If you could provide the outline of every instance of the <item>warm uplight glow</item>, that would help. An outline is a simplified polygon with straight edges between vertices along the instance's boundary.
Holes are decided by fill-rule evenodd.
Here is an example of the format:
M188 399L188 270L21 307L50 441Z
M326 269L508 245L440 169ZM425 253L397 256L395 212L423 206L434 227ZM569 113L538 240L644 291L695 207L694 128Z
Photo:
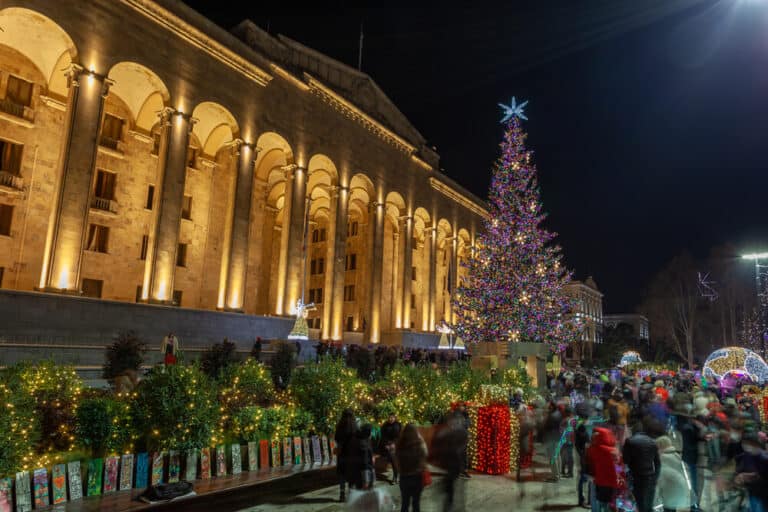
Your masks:
M57 287L63 290L67 289L69 284L69 273L68 269L65 265L61 270L57 282Z
M742 255L742 259L752 260L756 260L768 258L768 252L764 252L760 253L753 253Z

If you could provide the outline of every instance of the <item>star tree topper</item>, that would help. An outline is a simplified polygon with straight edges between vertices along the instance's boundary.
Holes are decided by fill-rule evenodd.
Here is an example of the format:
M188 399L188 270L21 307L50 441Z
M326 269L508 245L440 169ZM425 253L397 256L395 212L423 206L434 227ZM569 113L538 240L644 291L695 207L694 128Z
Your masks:
M503 117L501 121L502 124L507 122L514 117L524 120L528 120L528 119L523 112L523 110L529 102L527 100L519 104L517 104L515 96L513 96L509 105L506 105L501 103L497 104L502 108L503 112Z

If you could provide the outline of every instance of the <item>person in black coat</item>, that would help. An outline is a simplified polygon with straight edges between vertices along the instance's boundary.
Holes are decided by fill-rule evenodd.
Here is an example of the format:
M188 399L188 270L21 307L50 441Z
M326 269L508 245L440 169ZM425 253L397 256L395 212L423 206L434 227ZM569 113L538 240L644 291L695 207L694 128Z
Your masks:
M340 487L340 496L339 501L344 502L346 497L345 492L347 471L347 467L353 447L355 438L356 426L354 414L350 409L345 409L336 427L334 438L336 442L337 458L337 463L336 470Z
M380 451L385 460L392 465L393 471L393 477L389 484L393 485L398 482L398 470L397 461L395 457L395 445L400 436L402 428L401 424L397 420L395 414L390 414L387 421L381 427L381 432Z
M651 512L653 508L653 503L657 481L660 473L660 458L656 442L644 432L644 425L641 423L636 426L634 434L625 442L623 449L623 459L631 474L633 491L637 504L637 512Z
M373 453L371 442L371 436L372 428L370 424L365 424L357 431L349 443L350 447L345 467L345 480L350 483L350 487L360 489L368 489L373 486L374 478Z

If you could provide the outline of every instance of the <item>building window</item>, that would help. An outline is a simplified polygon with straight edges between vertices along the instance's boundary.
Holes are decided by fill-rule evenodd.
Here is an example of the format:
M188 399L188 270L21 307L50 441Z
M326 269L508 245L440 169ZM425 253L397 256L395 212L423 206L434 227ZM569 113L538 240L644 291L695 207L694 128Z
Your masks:
M0 288L2 288L4 273L4 267L0 267Z
M11 235L11 226L14 206L5 204L0 204L0 235L9 236Z
M146 260L147 253L148 249L148 239L149 239L148 235L143 235L142 238L140 254L140 260Z
M139 303L142 299L142 289L143 289L142 285L138 285L136 288L135 302Z
M94 224L90 224L89 227L86 250L103 253L107 253L108 251L109 228L105 226Z
M174 305L180 307L182 304L182 298L183 292L179 290L174 290L173 292L173 296L172 300Z
M97 198L107 200L114 200L114 195L116 179L116 174L111 172L106 171L99 169L97 172L94 189L94 196Z
M0 171L8 173L18 177L20 173L23 149L23 145L17 144L2 140L0 140Z
M358 223L357 221L353 221L348 224L347 236L349 237L352 236L356 236L358 233Z
M5 98L19 105L29 107L31 106L33 83L10 74L8 81Z
M105 113L100 136L100 145L114 150L118 150L118 143L121 139L124 120L116 116Z
M326 241L326 229L324 228L320 228L313 230L312 239L313 242L322 242Z
M346 285L344 288L344 300L347 301L354 301L355 299L355 285Z
M153 147L151 153L153 155L158 155L161 141L161 132L159 128L157 128L152 130Z
M353 331L354 323L354 317L350 316L348 316L346 320L346 331Z
M312 259L310 262L310 275L318 275L324 273L324 258L319 258L317 259Z
M176 265L180 267L186 267L187 259L187 248L188 244L184 243L179 243L178 245L177 254Z
M352 253L354 254L350 254L346 255L345 268L346 271L356 270L356 254Z
M182 219L191 220L191 210L192 196L184 195L183 199L181 217L182 215Z
M415 309L416 307L416 296L413 292L411 295L411 309Z
M145 209L150 210L154 209L153 208L153 202L155 189L154 185L148 185L146 201L145 205Z
M323 288L318 288L314 289L310 289L309 294L309 302L316 304L322 304L323 300Z
M85 297L101 298L102 295L103 280L99 280L93 279L83 278L82 283L82 292Z
M412 266L412 271L411 273L412 277L412 281L416 281L417 279L417 270L416 266Z
M191 146L187 150L187 167L192 168L197 168L197 164L196 166L199 149Z

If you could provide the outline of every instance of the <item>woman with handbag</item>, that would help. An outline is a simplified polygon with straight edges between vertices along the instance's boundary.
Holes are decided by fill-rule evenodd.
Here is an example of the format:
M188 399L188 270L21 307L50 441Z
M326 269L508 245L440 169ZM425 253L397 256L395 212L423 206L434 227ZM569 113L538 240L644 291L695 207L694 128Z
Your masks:
M400 472L400 486L402 503L400 512L408 512L411 502L413 512L420 512L420 498L424 485L431 483L431 474L426 470L427 447L414 424L410 423L405 426L397 442L395 451L397 462Z

